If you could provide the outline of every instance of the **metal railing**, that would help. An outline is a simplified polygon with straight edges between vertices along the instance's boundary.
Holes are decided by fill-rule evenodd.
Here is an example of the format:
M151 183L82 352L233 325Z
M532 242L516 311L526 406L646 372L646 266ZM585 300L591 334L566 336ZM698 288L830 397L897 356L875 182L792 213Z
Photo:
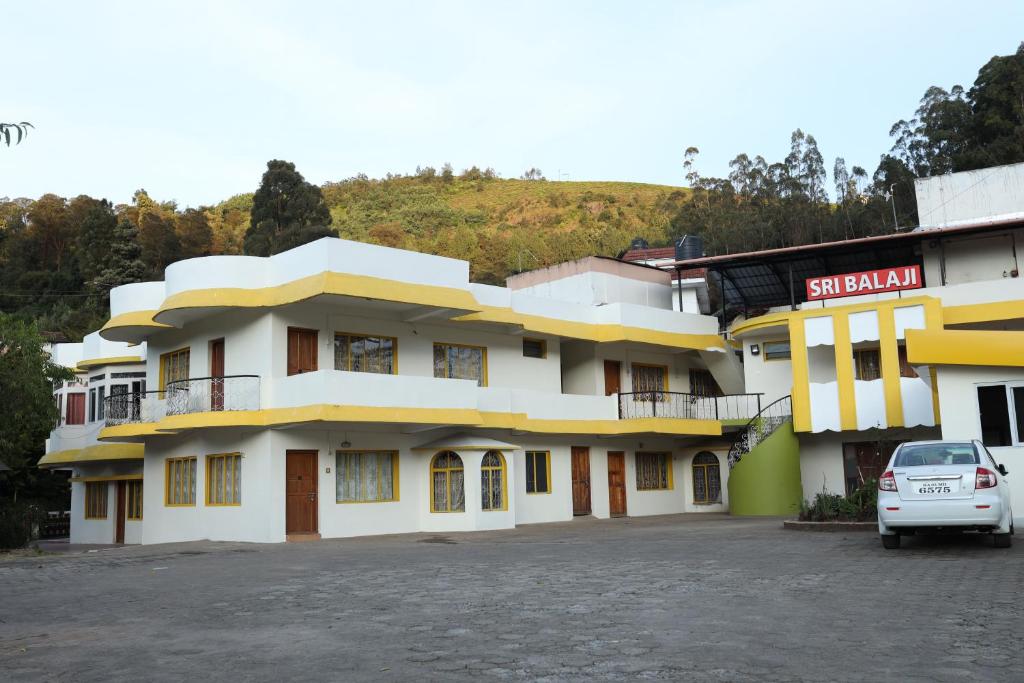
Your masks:
M757 414L738 434L729 451L727 458L730 469L782 425L792 421L792 413L791 396L786 396L770 404Z
M619 419L625 419L657 417L691 419L724 420L729 419L750 419L760 412L762 394L735 394L716 396L676 392L649 391L623 393L619 393Z
M236 375L232 376L193 378L166 383L166 415L181 415L206 412L227 411L258 410L260 406L260 379L258 375Z
M104 418L106 426L114 426L133 423L155 422L164 416L164 391L155 391L119 393L108 396L104 398Z

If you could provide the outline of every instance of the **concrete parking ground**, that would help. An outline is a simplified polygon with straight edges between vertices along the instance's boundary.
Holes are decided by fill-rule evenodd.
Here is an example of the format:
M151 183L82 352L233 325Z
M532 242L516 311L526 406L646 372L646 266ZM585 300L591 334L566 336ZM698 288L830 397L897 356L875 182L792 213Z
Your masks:
M397 536L276 545L203 542L0 559L0 677L9 680L318 680L590 680L785 681L804 680L983 681L1024 679L1019 641L1024 625L1024 544L999 551L984 537L913 538L899 551L883 551L875 533L784 532L779 521L711 516L670 516L644 519L582 520L499 532Z

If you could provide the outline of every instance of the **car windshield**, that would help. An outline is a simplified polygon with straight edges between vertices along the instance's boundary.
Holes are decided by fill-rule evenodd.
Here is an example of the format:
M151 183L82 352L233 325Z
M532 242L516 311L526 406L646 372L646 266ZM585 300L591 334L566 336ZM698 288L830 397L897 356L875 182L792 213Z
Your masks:
M972 443L927 443L925 444L906 444L901 447L894 464L895 467L938 465L970 465L979 463L978 456Z

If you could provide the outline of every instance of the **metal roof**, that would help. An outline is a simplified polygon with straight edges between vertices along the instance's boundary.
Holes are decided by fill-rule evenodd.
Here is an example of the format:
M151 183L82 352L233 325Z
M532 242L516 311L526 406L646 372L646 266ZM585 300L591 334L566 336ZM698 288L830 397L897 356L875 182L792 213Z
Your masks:
M678 270L704 267L708 269L708 282L717 284L725 291L726 317L731 317L728 310L765 308L806 302L805 280L809 278L908 265L922 265L920 242L971 232L987 232L1007 229L1014 224L989 222L942 229L919 230L855 239L677 261L671 266Z

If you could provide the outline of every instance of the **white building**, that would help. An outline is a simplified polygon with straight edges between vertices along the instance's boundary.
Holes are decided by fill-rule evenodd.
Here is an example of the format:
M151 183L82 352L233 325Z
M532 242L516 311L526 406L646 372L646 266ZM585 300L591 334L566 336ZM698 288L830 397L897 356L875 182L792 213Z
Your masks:
M921 438L980 439L1008 469L1015 499L1023 500L1024 408L1024 288L1017 259L1024 232L1024 164L918 181L922 229L862 239L670 263L663 253L631 254L668 269L592 257L509 278L506 288L471 284L467 262L326 238L272 257L206 257L172 264L161 281L123 286L111 291L111 318L98 334L54 348L56 361L78 370L78 380L54 390L62 416L40 465L72 469L72 541L159 542L212 539L276 542L299 537L504 528L589 514L599 517L705 511L786 515L819 492L848 493L878 476L897 442ZM726 309L722 319L700 313L709 283ZM692 298L680 286L706 271ZM717 332L728 319L727 342Z
M599 517L728 510L727 432L758 414L758 396L742 394L742 370L736 355L722 340L715 317L672 310L671 277L660 269L593 257L509 278L508 288L471 284L464 261L328 238L270 257L221 256L186 260L167 267L164 281L127 285L111 291L111 319L82 345L60 345L56 357L81 369L82 384L57 390L65 423L55 430L43 465L74 468L72 541L111 541L125 517L124 541L150 543L202 539L274 542L310 535L337 537L400 532L493 529L589 514ZM68 394L93 391L106 412L80 425L68 425ZM119 492L141 488L141 515L135 515ZM106 495L103 519L97 502L101 486ZM708 396L716 386L735 395ZM108 345L93 356L88 344ZM127 393L113 387L132 380ZM121 370L146 376L120 377Z
M672 276L672 310L696 313L709 313L710 306L705 268L687 269L675 269L677 249L674 245L670 247L651 247L633 248L622 254L622 260L629 262L652 266L667 270Z
M980 439L1009 471L1013 497L1024 505L1024 280L1020 276L1020 249L1024 242L1024 172L1023 164L917 180L918 206L923 226L913 231L849 241L692 260L675 264L679 268L707 267L710 282L724 289L731 319L730 338L742 351L746 392L764 392L767 401L791 402L794 434L786 455L779 450L759 458L760 433L734 451L730 483L734 512L782 512L822 491L845 494L879 475L897 442L926 438ZM772 461L778 496L772 499L756 492L765 485L758 467Z
M53 362L75 370L76 378L54 387L54 399L60 412L60 423L55 427L46 443L46 453L40 461L39 467L71 470L71 542L78 543L141 542L143 446L137 443L105 443L98 440L99 433L110 419L129 419L141 409L135 397L143 395L146 387L146 343L131 346L123 342L111 342L92 332L81 343L53 345L52 354Z

